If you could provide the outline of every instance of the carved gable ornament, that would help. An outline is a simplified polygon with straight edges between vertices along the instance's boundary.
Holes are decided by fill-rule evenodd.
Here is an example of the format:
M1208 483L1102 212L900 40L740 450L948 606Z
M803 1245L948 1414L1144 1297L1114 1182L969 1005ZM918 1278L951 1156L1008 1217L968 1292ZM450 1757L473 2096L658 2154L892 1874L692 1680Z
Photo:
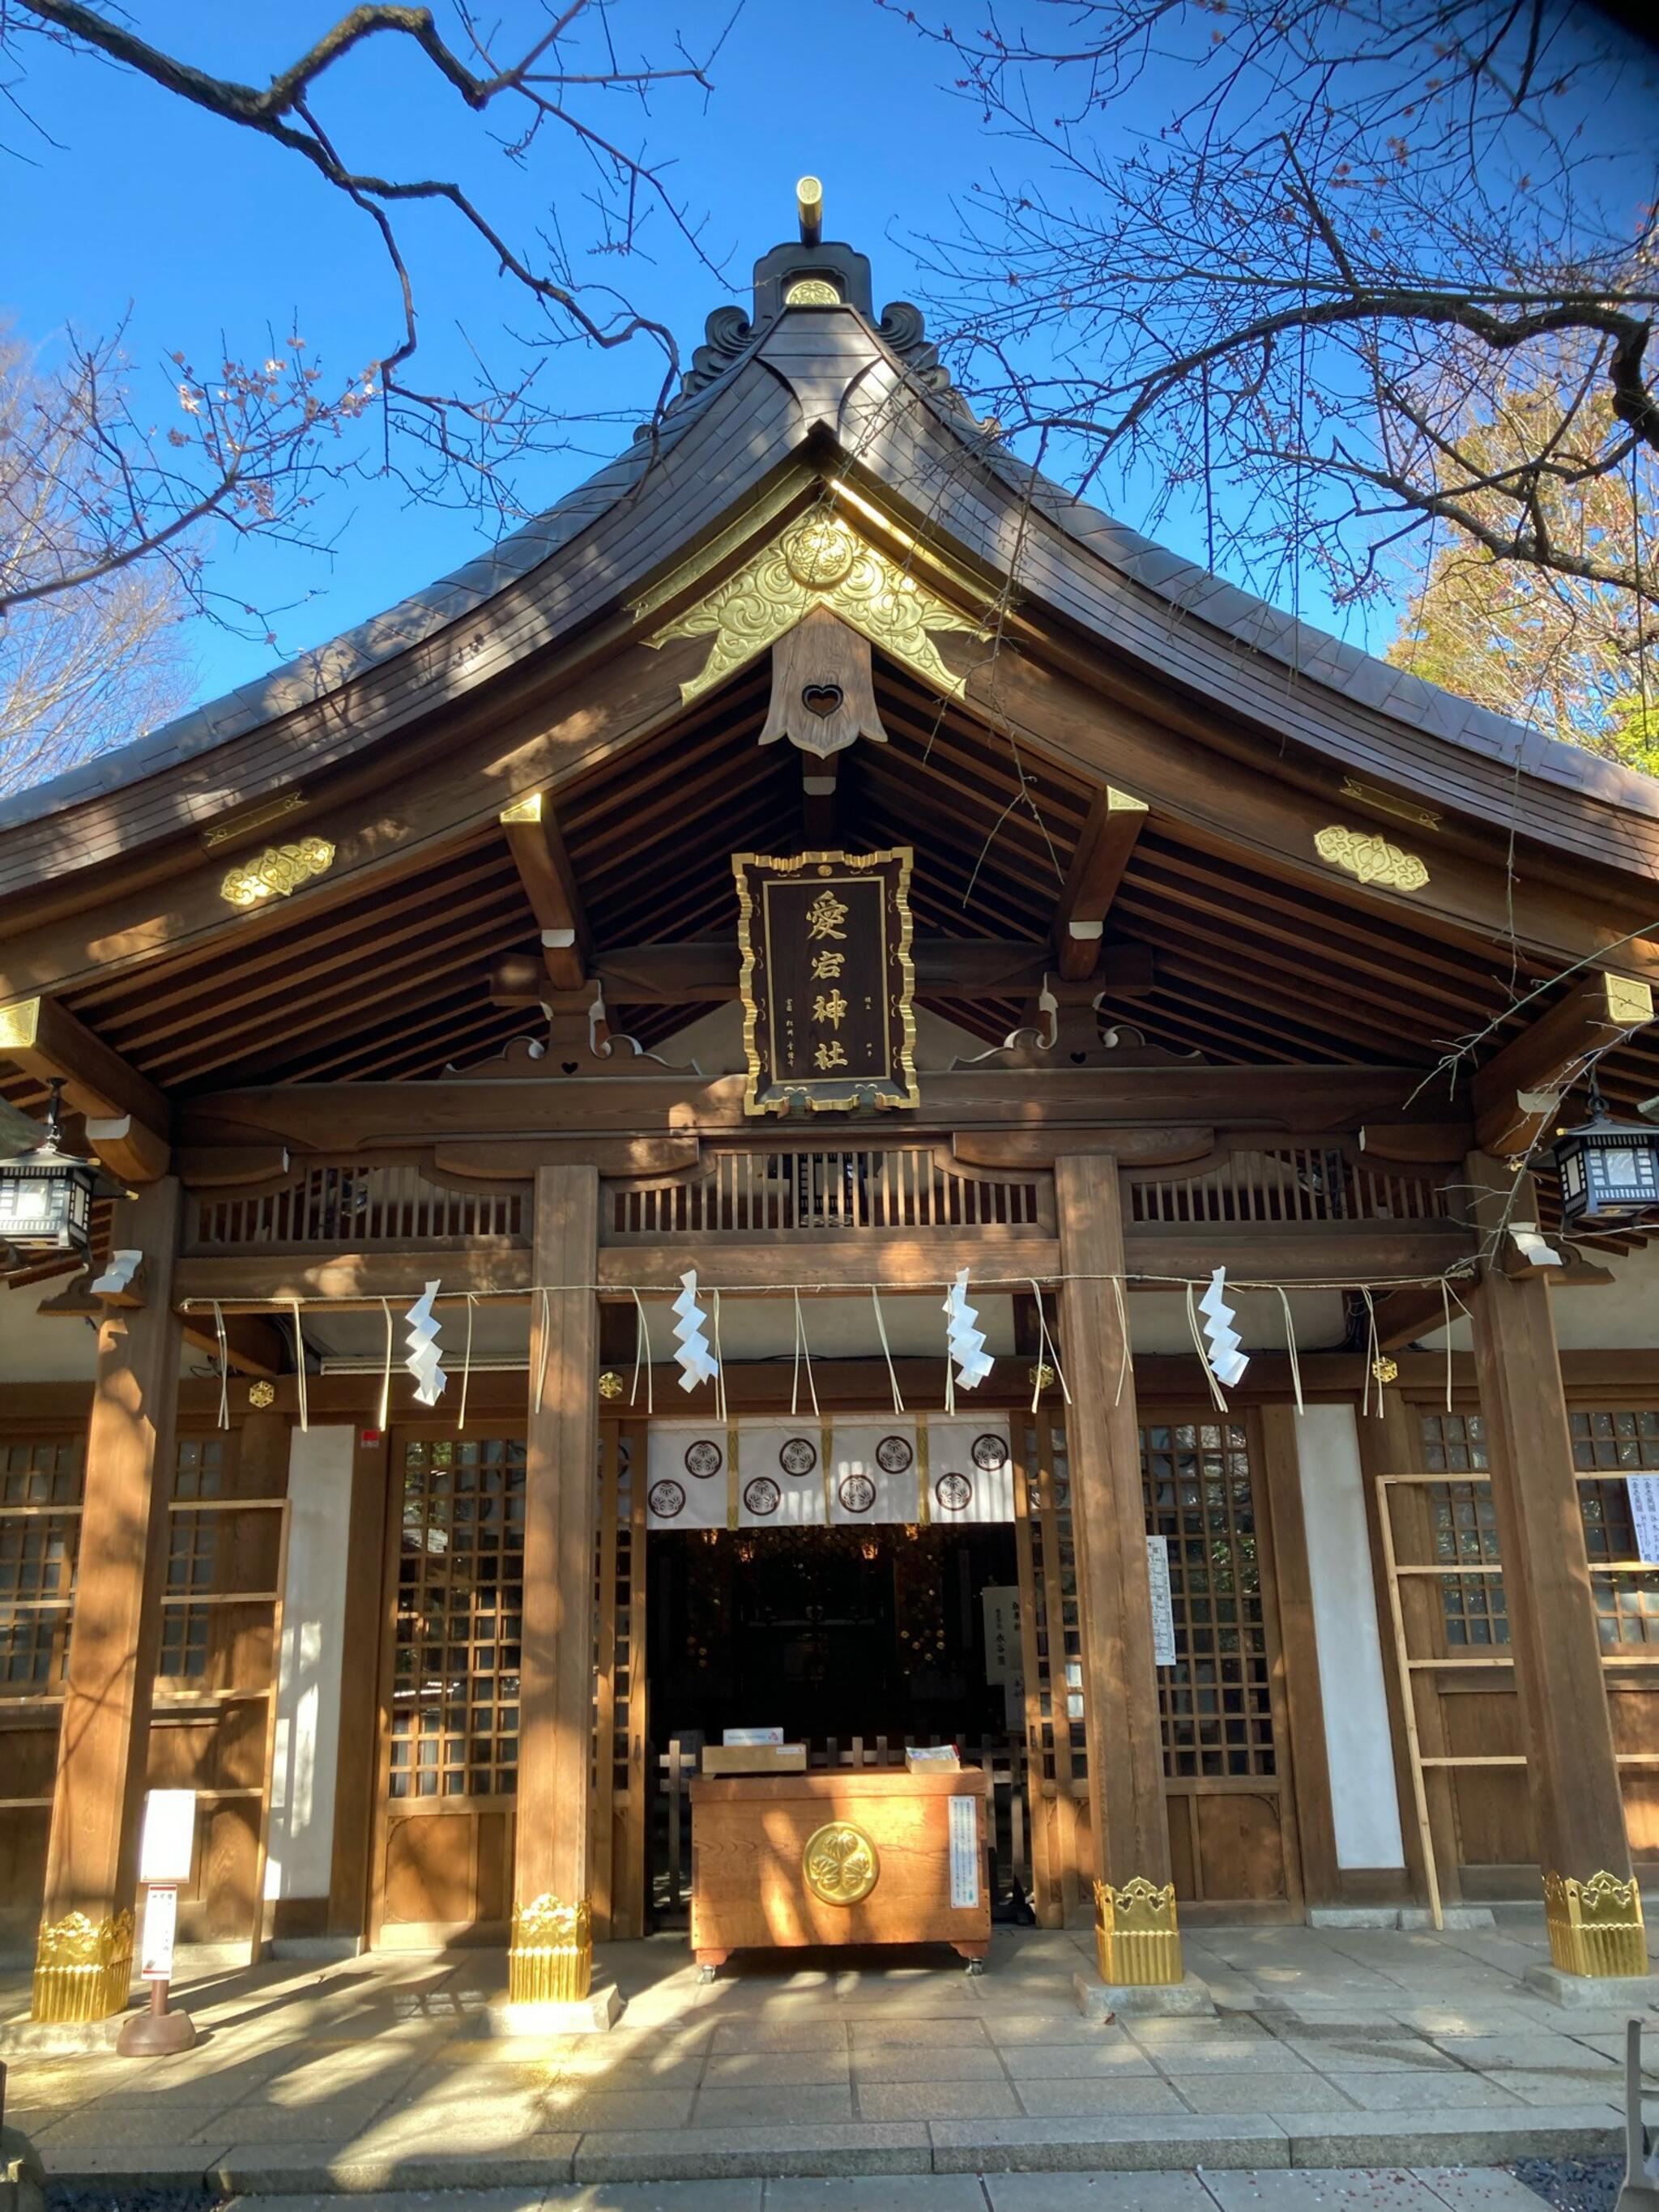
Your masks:
M982 625L949 605L908 571L866 541L842 517L817 513L797 522L697 604L646 641L653 647L683 637L710 636L714 643L702 672L682 684L682 698L689 702L759 656L817 607L827 608L878 647L904 664L935 690L958 697L966 688L941 659L930 633L983 634Z
M916 1106L920 1100L914 1060L915 1030L908 887L913 859L909 848L860 854L820 850L785 860L739 853L732 860L739 902L740 985L748 1069L744 1109L751 1115Z

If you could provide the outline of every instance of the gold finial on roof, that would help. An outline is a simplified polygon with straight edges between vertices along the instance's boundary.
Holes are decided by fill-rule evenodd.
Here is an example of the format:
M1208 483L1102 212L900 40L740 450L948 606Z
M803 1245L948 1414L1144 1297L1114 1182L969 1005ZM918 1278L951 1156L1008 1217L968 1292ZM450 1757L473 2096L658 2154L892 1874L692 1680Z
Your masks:
M823 195L822 183L816 176L809 174L799 178L797 186L797 198L801 243L810 246L818 245L822 234L823 203Z

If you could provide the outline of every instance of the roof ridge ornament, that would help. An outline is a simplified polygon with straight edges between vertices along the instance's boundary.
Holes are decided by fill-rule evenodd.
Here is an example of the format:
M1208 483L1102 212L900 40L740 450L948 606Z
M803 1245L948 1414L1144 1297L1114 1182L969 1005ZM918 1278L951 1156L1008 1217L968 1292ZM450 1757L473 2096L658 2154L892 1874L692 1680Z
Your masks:
M696 604L645 641L653 649L678 638L712 635L715 642L701 672L681 684L683 702L688 703L761 655L815 606L825 606L876 647L907 665L931 687L955 698L965 696L965 679L954 674L940 657L929 632L951 632L983 637L985 625L957 611L872 544L840 516L819 510L794 523Z

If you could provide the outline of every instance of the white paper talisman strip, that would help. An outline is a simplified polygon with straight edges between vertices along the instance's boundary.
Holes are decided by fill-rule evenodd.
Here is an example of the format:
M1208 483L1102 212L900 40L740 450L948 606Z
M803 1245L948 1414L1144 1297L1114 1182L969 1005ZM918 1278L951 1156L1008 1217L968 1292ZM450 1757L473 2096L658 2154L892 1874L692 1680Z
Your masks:
M648 1431L647 1526L655 1530L721 1528L726 1526L728 1494L728 1432L716 1422L679 1419L652 1422Z
M871 1421L836 1421L832 1431L829 1495L833 1523L915 1523L919 1520L917 1432L915 1419L893 1417Z
M1006 1414L977 1417L927 1416L928 1467L931 1518L935 1525L1006 1522L1014 1518L1013 1474L1009 1421Z

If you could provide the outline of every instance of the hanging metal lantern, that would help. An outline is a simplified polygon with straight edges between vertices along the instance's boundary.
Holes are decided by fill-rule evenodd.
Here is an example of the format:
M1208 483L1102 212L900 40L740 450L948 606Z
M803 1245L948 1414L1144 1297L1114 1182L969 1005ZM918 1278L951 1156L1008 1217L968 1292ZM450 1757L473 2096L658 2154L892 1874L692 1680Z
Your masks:
M1626 1223L1635 1216L1659 1209L1659 1131L1644 1124L1614 1121L1608 1114L1597 1084L1591 1079L1589 1121L1560 1134L1553 1150L1560 1186L1563 1229Z
M93 1163L63 1151L60 1141L61 1079L52 1079L44 1136L34 1146L0 1164L0 1243L21 1253L72 1252L87 1258L90 1249L91 1212L94 1198L124 1195L124 1188Z

